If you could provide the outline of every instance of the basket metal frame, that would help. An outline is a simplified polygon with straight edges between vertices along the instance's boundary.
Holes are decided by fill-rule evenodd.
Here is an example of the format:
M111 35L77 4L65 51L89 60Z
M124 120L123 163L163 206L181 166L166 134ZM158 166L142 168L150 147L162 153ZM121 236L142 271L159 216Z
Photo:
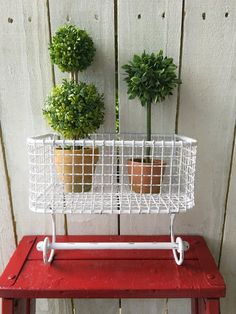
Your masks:
M48 237L41 241L37 244L37 250L43 252L43 260L45 264L51 263L53 261L55 250L88 250L106 250L165 249L172 250L175 261L177 265L181 265L184 260L184 254L189 248L189 244L180 237L175 238L174 231L174 223L176 214L185 211L194 206L194 180L195 170L196 148L197 144L196 140L184 136L176 135L166 135L151 141L140 140L138 136L135 140L124 139L123 135L109 135L110 139L104 139L103 134L100 139L98 134L92 139L67 141L69 140L60 139L54 134L46 134L46 135L29 138L27 142L31 150L30 153L30 174L36 175L31 183L30 198L30 209L36 211L39 203L41 207L39 212L50 213L52 222L52 236L51 242ZM84 243L79 242L71 243L61 243L56 242L56 213L90 213L108 214L137 213L141 214L158 213L167 213L170 217L170 242L137 242L133 243L121 242L114 242ZM93 184L91 193L87 193L82 190L82 193L64 193L59 184L53 181L52 190L48 189L44 189L42 199L40 204L40 198L32 198L33 193L37 193L38 182L36 180L38 174L42 177L41 168L37 169L37 158L41 157L42 167L48 163L48 173L52 172L52 153L51 148L59 145L64 148L67 145L71 145L74 149L78 146L84 147L89 146L93 147L98 146L101 150L101 166L102 172L96 175L102 180L97 184L99 191L95 191L95 184ZM137 194L129 191L128 175L124 172L125 168L125 163L124 159L129 157L134 160L135 150L141 152L141 160L145 160L145 147L150 147L152 163L159 148L158 156L163 161L165 149L167 148L169 153L169 159L166 190L163 187L164 183L160 184L160 195L144 194ZM105 193L106 184L104 181L105 176L104 172L105 166L110 166L110 180L113 180L114 172L114 155L119 159L118 164L120 181L114 183L108 182L107 186L112 189L110 194ZM96 211L94 204L96 203L96 197L99 197L100 205L100 209ZM116 199L120 200L118 208L113 209ZM49 150L50 161L46 160L47 154L45 147ZM47 195L51 195L51 198L47 204ZM181 195L181 189L184 185L185 190ZM44 170L44 178L49 174ZM62 198L56 203L59 194ZM134 211L131 204L135 204L136 208ZM89 203L94 205L88 210ZM115 188L119 188L119 193L116 193ZM60 205L58 210L54 203ZM105 203L109 205L108 209L105 208ZM108 161L104 161L104 156L108 158ZM36 158L32 163L32 156ZM51 178L55 180L56 174ZM37 151L38 146L42 151ZM109 153L104 153L107 148ZM174 151L179 151L176 156ZM122 210L123 204L126 209ZM189 202L186 196L189 195ZM183 195L183 200L179 197ZM109 198L107 202L107 194ZM47 205L47 209L43 206ZM174 187L176 192L173 192ZM145 210L142 208L146 206Z

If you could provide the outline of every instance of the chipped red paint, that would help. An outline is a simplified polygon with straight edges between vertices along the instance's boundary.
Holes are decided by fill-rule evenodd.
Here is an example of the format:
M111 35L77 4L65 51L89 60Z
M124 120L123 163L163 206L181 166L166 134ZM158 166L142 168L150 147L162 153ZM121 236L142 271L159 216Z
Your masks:
M60 298L192 298L192 313L209 313L219 314L219 298L225 296L225 286L224 281L217 268L213 258L203 238L199 236L183 236L183 240L190 242L190 249L186 254L184 263L181 267L176 265L171 251L159 250L111 250L57 251L52 265L44 265L41 252L36 251L36 243L44 238L41 236L25 236L20 243L0 279L0 297L5 298L3 304L4 314L12 313L9 299ZM169 241L169 236L57 236L57 242L92 242L125 241L129 242L162 241Z

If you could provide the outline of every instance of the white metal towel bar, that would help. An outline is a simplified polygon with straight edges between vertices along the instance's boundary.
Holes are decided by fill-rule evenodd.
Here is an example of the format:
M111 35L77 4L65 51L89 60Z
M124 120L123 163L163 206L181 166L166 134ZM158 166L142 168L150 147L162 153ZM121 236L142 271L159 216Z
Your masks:
M138 249L145 250L157 250L159 249L164 250L164 249L173 251L174 258L177 264L180 265L183 263L184 257L184 252L188 250L189 246L188 242L184 241L178 236L175 241L173 226L174 226L174 222L175 214L170 215L171 220L170 225L170 230L171 242L78 242L68 243L64 242L60 243L56 242L56 225L55 216L56 215L52 214L52 228L53 232L52 237L52 243L47 236L44 240L37 243L37 250L43 252L43 259L45 264L51 263L54 256L55 250L134 250ZM49 257L47 256L50 251Z

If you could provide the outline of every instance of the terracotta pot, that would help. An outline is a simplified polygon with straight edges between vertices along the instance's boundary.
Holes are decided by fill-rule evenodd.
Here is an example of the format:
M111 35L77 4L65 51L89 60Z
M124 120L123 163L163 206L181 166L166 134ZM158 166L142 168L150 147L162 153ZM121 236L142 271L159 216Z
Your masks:
M135 159L132 161L133 160L128 160L128 169L129 179L131 186L132 191L138 193L142 193L146 194L149 193L156 194L160 192L160 185L162 180L162 176L164 173L165 168L165 164L163 161L159 160L153 160L153 163L142 162L140 159Z
M91 190L92 180L92 174L95 170L96 164L99 158L99 148L85 147L84 150L84 155L82 155L82 149L75 149L75 150L56 148L54 157L56 169L60 180L64 183L64 192L87 192ZM94 170L92 168L94 162Z

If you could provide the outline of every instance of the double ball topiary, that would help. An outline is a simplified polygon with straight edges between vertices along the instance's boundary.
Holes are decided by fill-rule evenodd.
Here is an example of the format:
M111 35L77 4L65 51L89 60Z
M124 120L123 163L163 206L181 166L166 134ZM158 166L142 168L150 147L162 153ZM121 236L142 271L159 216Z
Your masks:
M58 66L63 71L70 72L71 81L63 80L63 83L54 87L47 99L43 111L44 115L52 129L59 133L66 139L80 139L85 138L96 131L104 121L104 106L103 95L99 94L95 86L91 84L87 84L83 82L78 82L78 72L86 69L91 63L94 57L95 51L92 39L85 31L80 29L73 25L65 25L59 29L53 37L49 49L52 62Z
M50 55L52 62L58 66L62 72L76 72L85 70L92 62L95 54L95 49L91 38L84 29L82 30L73 25L65 25L58 30L52 38L52 42L49 47Z
M51 127L66 139L76 139L87 138L90 134L95 132L104 121L104 107L103 96L99 94L96 88L93 84L87 84L83 82L77 83L74 81L63 80L63 83L54 87L45 104L43 111L43 113Z

